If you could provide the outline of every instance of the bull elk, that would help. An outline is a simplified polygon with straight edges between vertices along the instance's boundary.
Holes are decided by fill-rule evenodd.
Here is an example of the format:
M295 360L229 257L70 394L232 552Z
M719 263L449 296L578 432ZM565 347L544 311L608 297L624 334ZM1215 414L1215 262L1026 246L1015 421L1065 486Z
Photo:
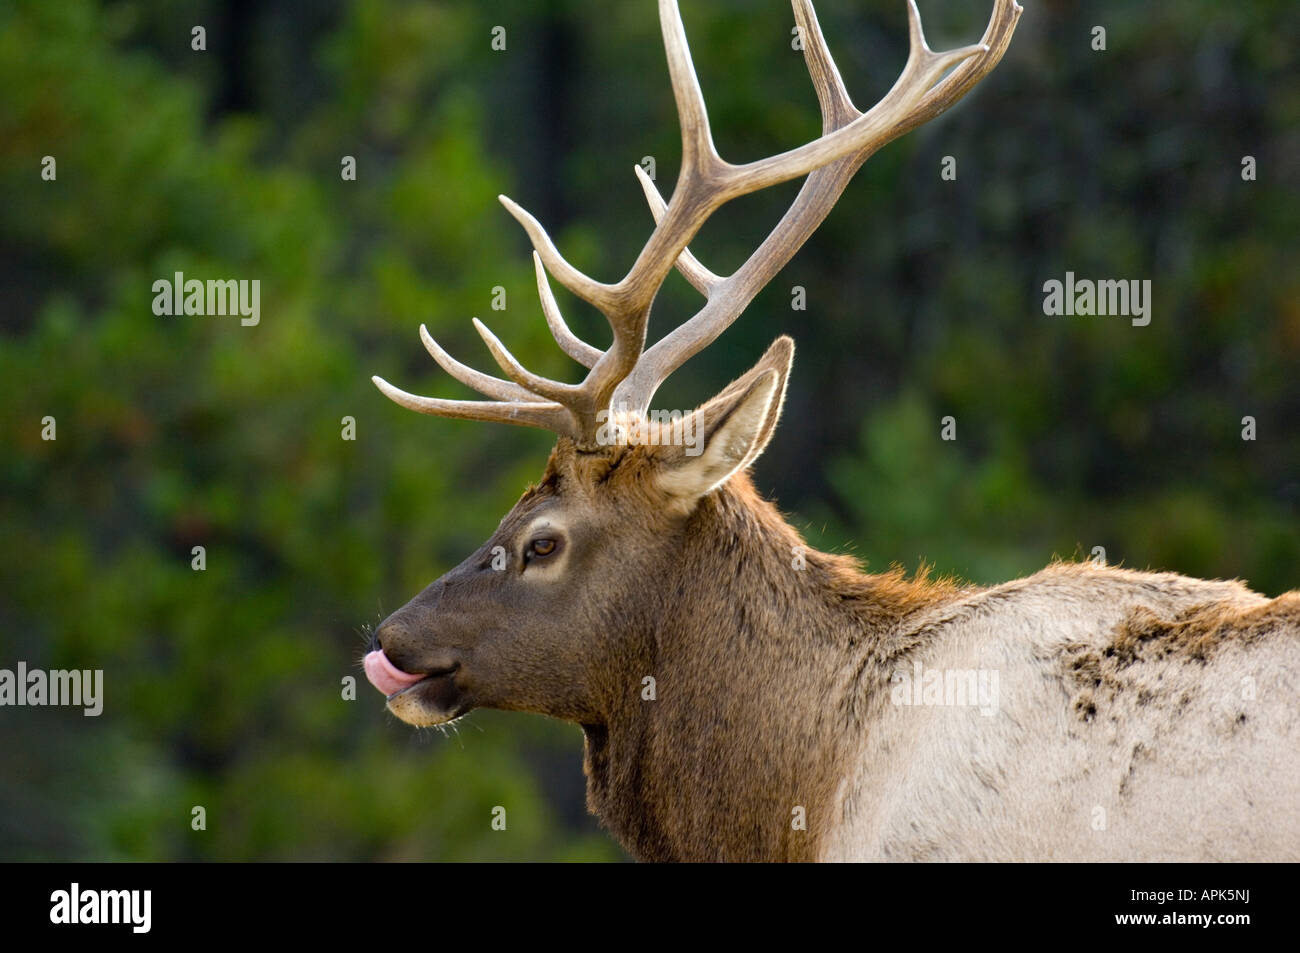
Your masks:
M781 336L749 371L684 417L650 411L664 378L720 336L825 218L858 168L874 151L947 109L995 67L1011 40L1021 9L1014 0L997 0L981 43L941 53L927 47L916 6L908 2L910 53L896 85L868 112L854 108L808 0L792 3L822 115L823 135L788 152L739 165L717 153L675 0L659 0L659 13L682 135L681 172L668 202L637 168L656 225L627 275L608 285L568 264L536 219L504 196L501 201L531 238L542 312L560 348L588 371L579 385L530 373L477 318L474 323L506 380L455 361L421 326L422 343L442 368L489 399L466 401L414 396L374 377L386 397L421 414L546 428L558 434L542 480L527 490L483 546L378 626L363 665L393 714L414 726L443 725L478 707L541 713L582 726L589 807L634 856L648 860L1131 860L1300 858L1300 712L1297 700L1300 591L1268 599L1237 583L1059 562L1027 578L985 588L890 573L867 575L850 558L812 551L753 486L746 469L771 441L786 390L794 343ZM807 176L790 209L744 264L726 278L709 270L686 247L712 213L738 196ZM699 311L647 349L647 321L658 289L675 266L705 300ZM560 315L547 274L607 318L613 342L603 351L577 338Z

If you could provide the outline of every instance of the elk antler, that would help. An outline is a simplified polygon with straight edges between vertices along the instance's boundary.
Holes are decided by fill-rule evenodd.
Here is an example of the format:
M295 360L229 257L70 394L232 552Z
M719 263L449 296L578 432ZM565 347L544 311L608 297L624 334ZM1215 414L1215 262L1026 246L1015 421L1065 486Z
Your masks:
M644 415L663 380L732 324L757 293L786 264L828 214L856 171L877 149L944 111L994 68L1006 50L1022 9L1015 0L998 0L981 43L938 54L927 46L914 0L908 0L910 52L902 74L883 99L864 114L853 105L828 50L810 0L792 0L823 119L822 136L787 152L738 166L724 161L717 153L676 0L658 0L670 76L682 130L682 169L668 203L639 166L635 168L657 224L627 275L614 284L598 282L567 263L535 218L503 195L499 199L524 228L533 244L539 294L546 321L562 350L590 370L580 385L556 382L527 371L479 320L473 322L508 381L485 375L452 359L421 326L421 338L432 356L449 374L493 400L476 402L412 396L375 376L375 385L392 400L410 409L439 416L497 421L544 428L572 438L583 450L596 448L600 413L614 407ZM712 273L686 247L714 211L736 197L808 175L791 208L745 263L727 278ZM660 286L674 267L707 299L704 307L647 350L644 345L650 309ZM564 323L549 285L547 272L573 293L603 313L614 335L604 352L578 339Z

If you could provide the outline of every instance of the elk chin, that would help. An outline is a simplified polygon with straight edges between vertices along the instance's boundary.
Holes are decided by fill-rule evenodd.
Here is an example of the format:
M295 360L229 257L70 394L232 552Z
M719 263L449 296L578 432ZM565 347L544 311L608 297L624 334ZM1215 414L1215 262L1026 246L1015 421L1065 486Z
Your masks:
M387 709L405 723L417 727L425 727L446 724L467 713L473 706L465 694L459 690L455 683L455 672L430 676L387 698Z

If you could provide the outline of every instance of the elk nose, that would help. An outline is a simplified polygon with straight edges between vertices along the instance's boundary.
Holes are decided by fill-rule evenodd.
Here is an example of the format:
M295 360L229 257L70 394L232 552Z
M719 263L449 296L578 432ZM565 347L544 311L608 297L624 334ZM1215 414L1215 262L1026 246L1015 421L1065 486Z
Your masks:
M381 655L398 671L415 675L430 674L444 674L459 667L459 654L453 647L440 645L431 637L428 616L404 614L400 611L379 626L373 637L370 655Z
M369 650L382 653L399 669L404 668L403 662L409 651L410 638L407 628L403 623L390 617L374 631Z

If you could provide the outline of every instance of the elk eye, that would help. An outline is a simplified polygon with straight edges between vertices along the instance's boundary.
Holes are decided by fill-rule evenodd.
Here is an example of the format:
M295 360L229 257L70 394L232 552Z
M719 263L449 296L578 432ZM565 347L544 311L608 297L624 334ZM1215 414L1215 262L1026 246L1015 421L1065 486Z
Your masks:
M547 538L534 539L530 544L529 549L529 555L537 557L546 557L552 555L557 549L556 540Z

